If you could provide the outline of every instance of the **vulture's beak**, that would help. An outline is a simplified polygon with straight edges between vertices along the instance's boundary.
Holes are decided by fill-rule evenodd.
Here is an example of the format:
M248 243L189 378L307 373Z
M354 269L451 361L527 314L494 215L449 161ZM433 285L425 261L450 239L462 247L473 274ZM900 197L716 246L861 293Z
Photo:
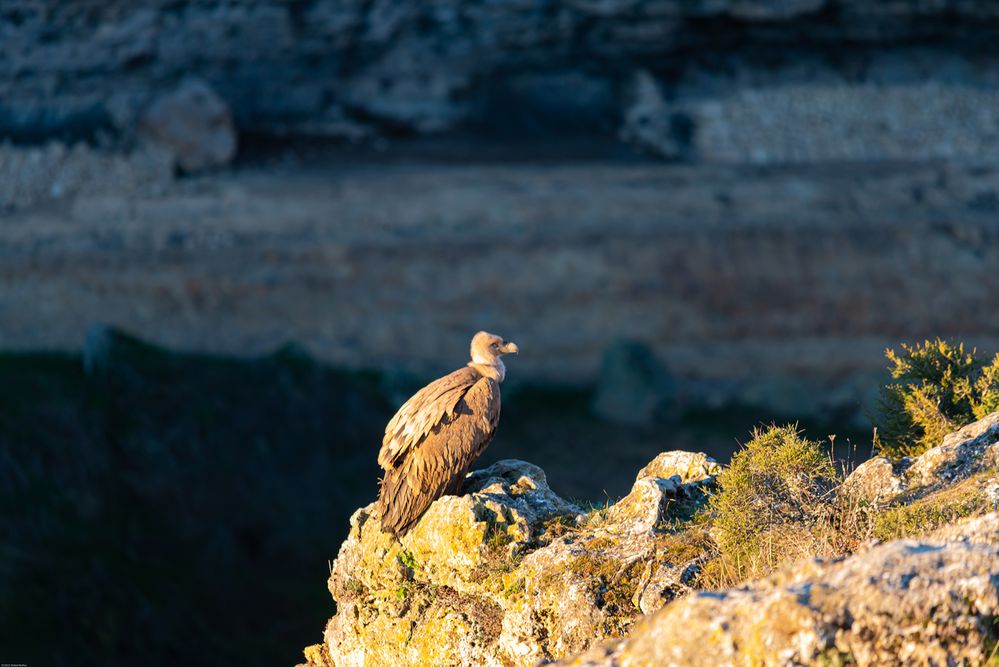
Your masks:
M512 342L506 342L499 350L504 354L518 354L519 350L518 346Z

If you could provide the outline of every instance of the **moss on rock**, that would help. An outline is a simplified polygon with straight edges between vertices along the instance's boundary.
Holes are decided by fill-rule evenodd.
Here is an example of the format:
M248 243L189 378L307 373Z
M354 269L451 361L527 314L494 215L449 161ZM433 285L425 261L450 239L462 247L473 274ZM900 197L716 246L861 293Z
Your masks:
M956 484L923 496L919 488L907 494L915 499L910 502L905 495L873 518L872 535L876 538L884 541L906 537L922 535L965 518L982 514L996 509L996 498L992 497L992 487L999 476L999 470L995 469L979 473Z
M351 533L333 565L329 586L339 608L327 628L326 645L335 665L531 665L538 661L561 658L588 647L595 639L622 637L642 613L661 606L687 586L681 580L690 562L701 555L697 548L680 548L680 537L668 535L670 508L680 503L696 503L703 499L702 486L711 483L710 475L680 481L647 475L637 480L632 493L614 505L589 513L553 494L541 469L519 461L503 461L469 476L465 495L444 497L436 501L412 531L400 539L382 533L373 505L357 511L351 520ZM700 454L702 467L713 463Z
M952 580L952 573L937 571L932 552L898 545L840 567L824 565L814 558L865 553L879 540L918 535L944 544L957 539L970 548L965 555L947 552L947 562L970 558L976 568L990 568L999 555L976 548L997 542L999 518L988 512L999 504L999 412L952 433L919 457L896 462L878 458L843 482L820 446L789 426L762 429L715 479L715 464L702 455L666 452L643 469L628 495L615 503L584 510L552 493L541 469L519 461L503 461L469 475L464 495L439 498L410 533L400 539L382 533L373 505L357 511L351 520L351 533L333 565L329 584L339 611L328 623L323 645L331 663L341 666L418 665L527 666L580 654L577 665L612 665L614 654L630 650L636 664L663 664L662 646L642 637L657 637L680 647L684 664L780 664L775 650L811 665L882 664L893 651L940 661L956 655L976 665L990 634L981 632L982 613L999 606L978 578ZM920 630L931 645L923 653L900 641L919 614L931 614L935 626ZM772 576L750 587L706 595L697 590L741 583L756 574ZM943 596L948 582L972 592L973 605ZM880 567L895 579L873 584L862 575ZM907 606L896 597L903 588L923 596ZM954 633L981 641L977 649L952 641ZM881 633L892 641L883 646L870 643L871 632ZM911 586L908 572L929 582L930 589ZM309 663L318 667L325 654L310 648ZM637 643L593 645L631 635ZM847 619L868 619L870 628L854 628ZM865 607L864 595L878 608Z

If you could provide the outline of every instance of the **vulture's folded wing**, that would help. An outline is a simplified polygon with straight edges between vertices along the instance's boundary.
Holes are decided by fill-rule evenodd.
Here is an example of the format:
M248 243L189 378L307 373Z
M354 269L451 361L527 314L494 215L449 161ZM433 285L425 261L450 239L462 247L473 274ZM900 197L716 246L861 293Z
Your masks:
M429 384L414 395L400 408L387 425L378 457L378 463L385 470L390 470L411 449L424 438L444 419L452 416L459 402L465 394L481 376L471 368L465 367L449 374Z
M472 463L485 450L492 438L499 420L500 406L499 384L488 378L480 377L463 395L452 412L437 423L424 438L407 450L384 476L380 497L380 509L383 528L397 534L403 534L411 528L434 500L443 495L457 493Z

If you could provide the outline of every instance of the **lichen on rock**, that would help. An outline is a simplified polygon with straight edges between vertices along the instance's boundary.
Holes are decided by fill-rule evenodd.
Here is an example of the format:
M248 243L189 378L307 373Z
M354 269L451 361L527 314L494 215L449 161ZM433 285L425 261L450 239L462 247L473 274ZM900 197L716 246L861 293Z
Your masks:
M996 643L994 620L999 612L999 516L994 513L953 527L948 533L931 540L903 540L885 544L842 561L825 564L811 561L742 588L721 592L699 592L672 604L643 622L622 642L601 645L560 665L579 667L678 665L811 665L986 664Z
M945 436L941 443L917 456L890 462L886 457L875 457L858 466L841 485L840 495L854 502L866 503L879 509L904 507L909 508L945 503L977 489L985 500L999 496L992 490L995 485L995 472L999 467L999 412L995 412Z
M542 469L521 461L505 460L469 475L464 495L440 497L411 531L400 539L382 533L374 504L358 510L351 519L351 531L332 567L329 586L339 611L327 624L324 640L326 654L312 649L312 657L328 655L334 665L532 665L539 661L567 657L604 638L622 637L640 615L655 610L684 591L695 574L702 550L676 538L668 523L673 507L689 508L702 497L700 488L711 483L717 464L701 454L679 453L644 469L631 493L615 505L587 512L552 492Z
M694 484L706 481L715 476L721 471L721 466L712 458L703 453L682 451L665 451L657 455L652 461L639 471L636 479L654 476L667 479L677 475L681 484Z
M727 590L705 591L708 586L729 586L715 571L726 555L718 498L736 489L752 500L775 483L763 472L751 479L696 452L663 452L642 469L628 495L608 506L585 509L554 494L541 468L521 461L505 460L469 475L462 495L440 497L402 539L382 533L374 504L357 510L351 519L351 531L332 567L329 586L338 612L327 624L323 642L305 650L308 666L449 665L525 666L554 661L576 666L765 664L796 665L984 664L996 652L999 609L999 412L950 434L920 456L894 462L878 457L858 467L845 481L824 467L822 493L809 501L826 503L817 514L788 512L779 526L804 547L776 555L755 583L735 576ZM773 427L755 445L786 468L781 479L800 493L816 444L801 438L793 427Z

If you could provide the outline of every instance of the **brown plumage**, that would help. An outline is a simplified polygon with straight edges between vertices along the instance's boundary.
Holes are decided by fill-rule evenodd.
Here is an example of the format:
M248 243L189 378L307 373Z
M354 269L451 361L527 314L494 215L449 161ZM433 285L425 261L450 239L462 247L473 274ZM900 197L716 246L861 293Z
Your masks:
M459 492L469 468L491 441L500 416L500 384L505 376L505 368L500 356L518 351L517 346L487 332L479 332L472 338L470 364L431 383L419 391L402 406L387 425L377 463L385 470L378 503L383 531L401 536L414 526L433 501L442 496Z

